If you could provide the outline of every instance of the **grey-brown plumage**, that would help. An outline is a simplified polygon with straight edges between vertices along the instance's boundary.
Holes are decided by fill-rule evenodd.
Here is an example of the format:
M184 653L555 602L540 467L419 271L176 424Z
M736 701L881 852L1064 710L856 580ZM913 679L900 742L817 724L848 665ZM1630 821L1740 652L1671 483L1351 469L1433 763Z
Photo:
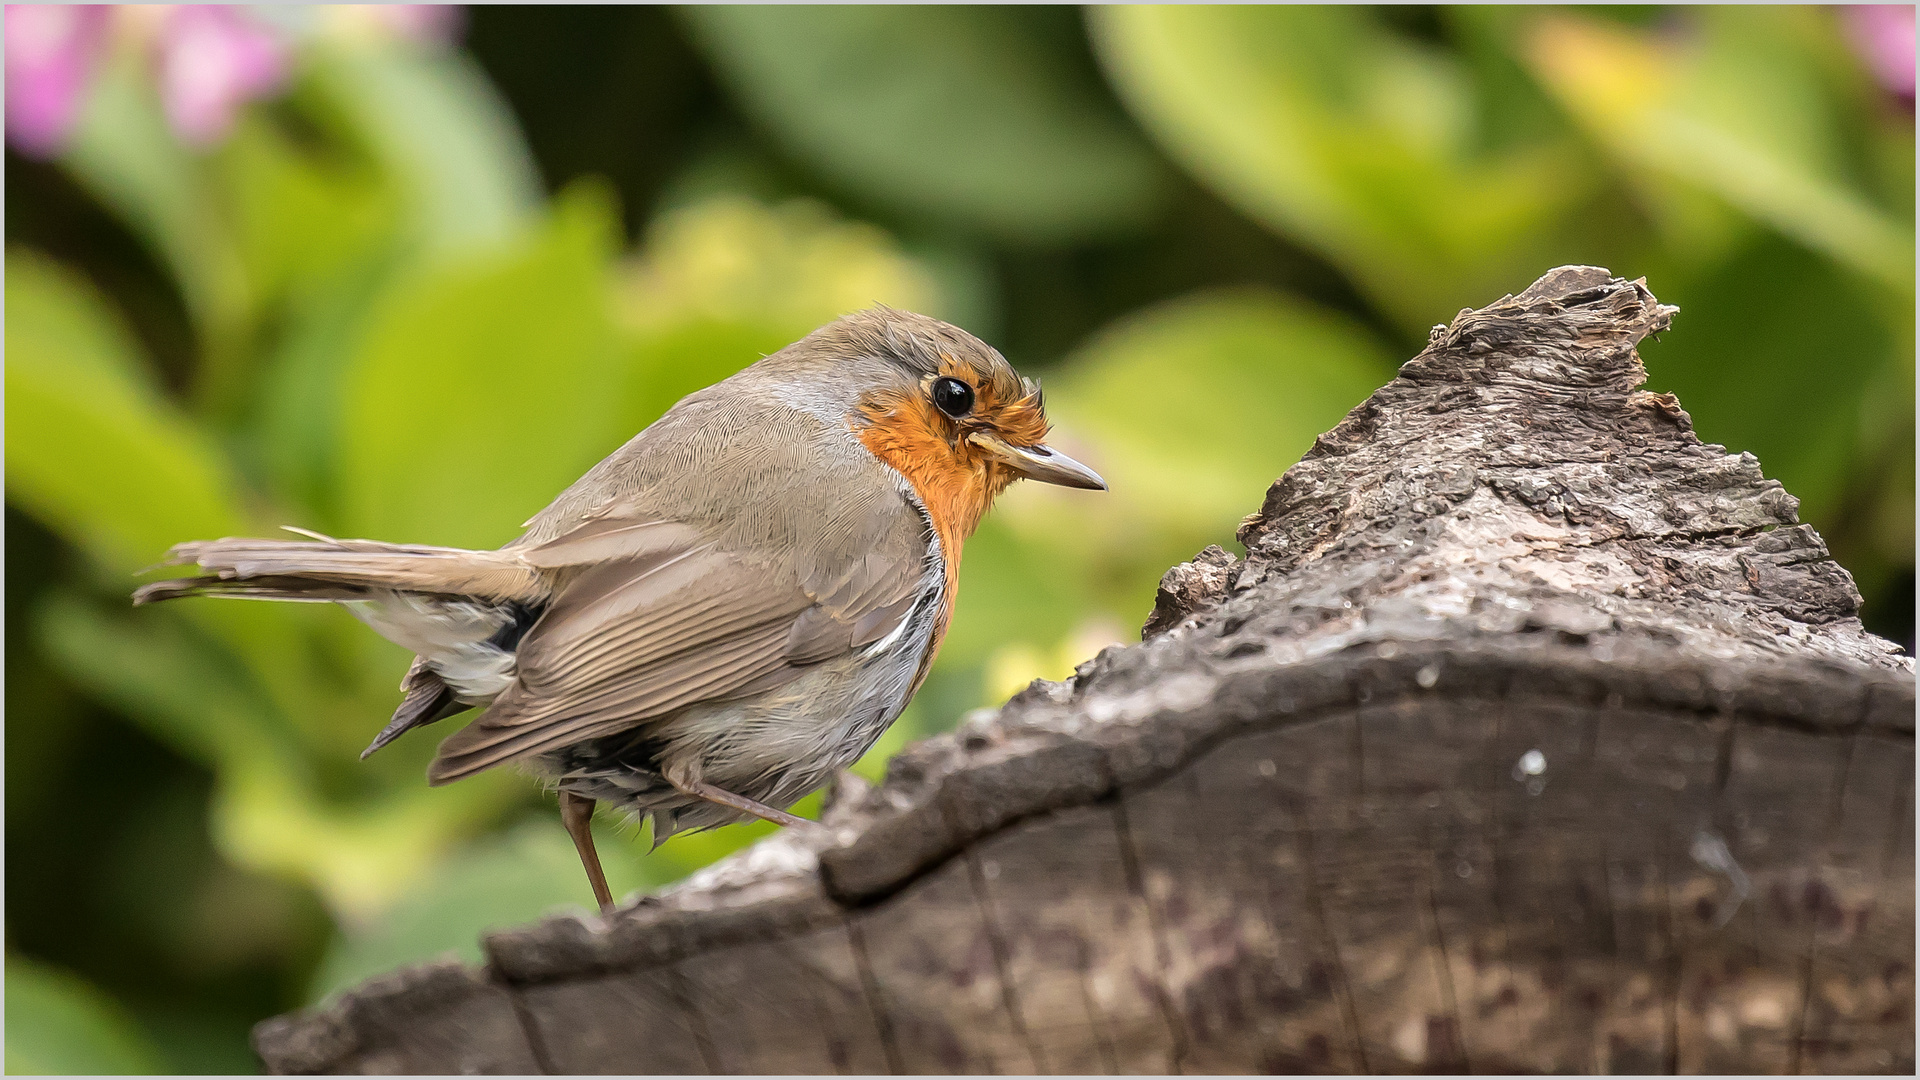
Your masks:
M953 600L941 506L911 480L933 466L869 447L875 425L928 426L934 449L988 477L994 467L1090 487L1098 477L1040 445L1011 446L989 423L983 403L1026 395L1037 415L1038 398L995 351L946 323L882 308L850 316L686 399L563 492L502 550L479 551L352 540L221 540L177 545L170 561L200 565L203 575L140 588L135 603L195 595L338 602L418 657L403 682L404 701L367 753L414 728L480 705L486 711L442 743L428 777L443 784L509 761L526 765L575 798L612 801L653 821L655 839L788 805L857 758L904 709L942 633ZM955 418L923 406L933 382L957 377L978 388L983 411Z

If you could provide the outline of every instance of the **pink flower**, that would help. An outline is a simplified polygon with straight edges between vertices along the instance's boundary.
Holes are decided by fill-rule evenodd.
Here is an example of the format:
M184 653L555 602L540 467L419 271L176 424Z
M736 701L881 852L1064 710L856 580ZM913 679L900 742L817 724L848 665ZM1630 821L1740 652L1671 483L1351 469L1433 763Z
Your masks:
M230 129L240 104L274 91L287 75L287 49L271 31L243 15L243 9L213 5L180 5L167 14L159 39L159 85L166 116L177 135L189 144L204 148L218 142Z
M369 6L376 15L396 36L421 43L442 44L450 43L460 31L464 13L460 6L444 4L384 4Z
M1845 24L1856 50L1866 61L1869 68L1883 86L1909 101L1914 100L1916 83L1916 57L1915 8L1909 5L1853 5L1844 9Z
M23 153L40 158L52 157L63 148L77 118L104 36L108 11L104 6L6 5L4 19L5 111L6 139Z
M451 44L462 28L465 13L459 5L431 4L336 4L322 9L334 32L352 38L367 40L399 40L419 45L440 46Z

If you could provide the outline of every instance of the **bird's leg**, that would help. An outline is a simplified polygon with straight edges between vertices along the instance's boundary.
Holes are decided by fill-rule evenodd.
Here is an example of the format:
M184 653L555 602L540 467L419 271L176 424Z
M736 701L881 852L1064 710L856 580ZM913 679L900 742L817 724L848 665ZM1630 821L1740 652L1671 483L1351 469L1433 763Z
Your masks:
M572 838L603 916L612 914L614 905L590 830L590 824L596 800L585 798L561 789L558 794L563 823Z
M724 790L690 775L691 770L668 768L663 772L670 785L682 793L749 814L783 827L810 827L816 823L745 797Z

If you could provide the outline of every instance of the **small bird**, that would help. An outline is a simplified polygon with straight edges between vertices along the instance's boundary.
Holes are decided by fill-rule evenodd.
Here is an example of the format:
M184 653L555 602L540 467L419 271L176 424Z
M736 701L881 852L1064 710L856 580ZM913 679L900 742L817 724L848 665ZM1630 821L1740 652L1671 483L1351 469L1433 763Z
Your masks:
M508 545L491 551L331 538L297 529L307 540L233 538L176 544L165 565L197 564L202 574L147 584L133 593L135 605L196 595L340 603L384 637L418 654L401 684L403 700L362 758L408 731L477 707L486 711L440 744L427 776L436 787L512 761L557 788L562 815L603 913L613 905L588 826L601 801L651 821L655 845L676 833L759 817L783 825L808 824L784 810L859 758L901 713L929 670L953 612L962 548L997 495L1018 478L1104 491L1096 472L1043 443L1049 429L1040 389L974 335L929 317L877 306L842 318L679 403L567 488Z

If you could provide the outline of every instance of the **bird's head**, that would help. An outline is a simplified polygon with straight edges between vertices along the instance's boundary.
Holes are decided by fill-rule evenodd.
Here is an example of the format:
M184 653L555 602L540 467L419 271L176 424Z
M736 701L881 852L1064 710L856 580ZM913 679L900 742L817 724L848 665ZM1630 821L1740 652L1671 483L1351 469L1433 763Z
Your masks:
M848 414L848 424L871 453L909 479L943 530L969 536L995 497L1015 480L1026 479L1075 488L1105 490L1106 484L1093 470L1045 444L1049 427L1039 386L1020 375L996 350L956 327L925 316L879 307L849 315L817 333L864 361L865 378Z

